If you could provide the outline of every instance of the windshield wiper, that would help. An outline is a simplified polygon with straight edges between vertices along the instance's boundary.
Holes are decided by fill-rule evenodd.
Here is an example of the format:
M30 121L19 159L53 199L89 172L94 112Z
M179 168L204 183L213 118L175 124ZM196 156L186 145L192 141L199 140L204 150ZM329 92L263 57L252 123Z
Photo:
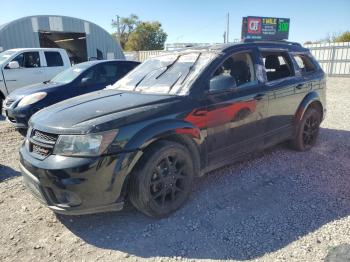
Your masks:
M136 88L140 85L143 80L153 72L160 69L161 68L156 68L152 70L145 74L135 85L133 89L134 92Z
M135 85L133 89L134 92L135 90L142 81L148 76L150 72L149 73L144 75Z
M172 89L176 84L182 76L182 74L180 74L174 82L169 88L168 94L169 92L170 94L170 92Z
M164 74L172 67L173 67L176 62L178 61L181 56L182 55L178 55L177 57L171 64L167 65L165 70L154 79L158 79Z
M183 84L185 80L186 80L190 73L193 69L195 65L198 61L202 53L199 53L199 54L194 62L189 68L188 72L187 73L181 82L181 84Z

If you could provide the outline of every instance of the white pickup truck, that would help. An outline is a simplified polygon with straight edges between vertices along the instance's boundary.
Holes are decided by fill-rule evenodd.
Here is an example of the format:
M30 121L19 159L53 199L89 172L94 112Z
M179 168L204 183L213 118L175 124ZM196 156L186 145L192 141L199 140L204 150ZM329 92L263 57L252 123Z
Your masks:
M56 75L67 68L71 66L69 58L66 51L64 49L52 48L21 48L19 49L12 49L0 53L0 113L3 100L4 100L7 95L17 88L50 80Z

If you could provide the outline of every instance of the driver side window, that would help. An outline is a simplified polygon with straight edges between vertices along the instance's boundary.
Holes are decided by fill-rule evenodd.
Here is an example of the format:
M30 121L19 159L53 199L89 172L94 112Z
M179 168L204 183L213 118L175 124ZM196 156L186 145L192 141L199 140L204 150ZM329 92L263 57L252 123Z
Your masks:
M39 52L24 52L15 57L12 61L17 61L20 67L23 68L36 68L41 66Z
M211 79L210 91L214 91L220 89L224 90L225 89L232 88L236 87L241 88L257 84L256 73L255 75L254 64L250 52L242 52L234 54L225 60L217 69L214 73ZM233 86L230 87L228 83L233 82Z

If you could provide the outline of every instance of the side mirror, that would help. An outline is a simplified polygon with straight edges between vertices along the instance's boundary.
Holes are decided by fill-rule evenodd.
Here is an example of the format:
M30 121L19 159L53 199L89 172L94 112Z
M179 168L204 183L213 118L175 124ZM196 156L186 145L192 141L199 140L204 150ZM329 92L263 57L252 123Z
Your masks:
M222 74L214 77L210 79L210 82L209 93L217 93L231 91L235 90L237 86L237 84L234 78L230 75L226 75Z
M80 86L86 86L90 85L93 81L91 78L85 77L87 78L82 78L80 84Z
M16 69L20 68L18 61L13 61L9 62L9 63L6 67L6 68L11 69Z

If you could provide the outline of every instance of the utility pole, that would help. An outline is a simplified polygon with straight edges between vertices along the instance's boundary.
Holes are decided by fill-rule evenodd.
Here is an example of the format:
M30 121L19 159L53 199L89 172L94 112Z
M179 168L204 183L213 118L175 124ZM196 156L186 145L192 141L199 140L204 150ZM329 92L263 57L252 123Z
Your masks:
M118 14L117 16L117 29L118 39L120 42L120 18Z
M226 31L224 31L223 36L223 42L226 43Z
M227 17L226 32L226 43L230 42L229 41L229 13L227 13Z

